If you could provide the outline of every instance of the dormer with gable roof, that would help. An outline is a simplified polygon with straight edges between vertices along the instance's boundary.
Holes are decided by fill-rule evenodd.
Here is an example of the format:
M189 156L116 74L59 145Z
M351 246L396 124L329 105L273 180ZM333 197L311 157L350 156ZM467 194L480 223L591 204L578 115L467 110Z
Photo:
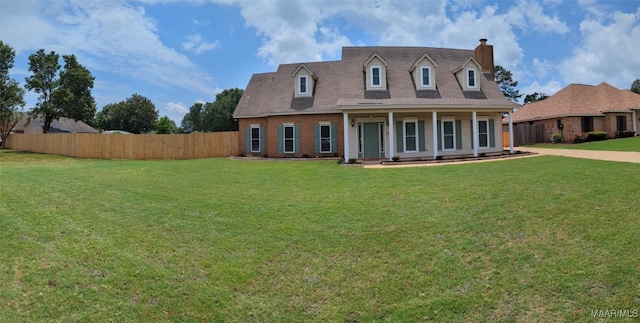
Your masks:
M379 54L375 52L364 62L363 66L363 70L365 74L365 89L368 91L387 91L387 71L388 62Z
M437 67L437 62L426 53L425 53L421 56L420 56L412 66L409 72L411 73L413 80L417 90L436 90L435 68Z
M317 78L313 71L304 64L300 64L294 71L292 74L295 78L294 82L295 86L294 93L294 97L312 97L315 84Z
M454 71L454 73L464 92L465 91L480 91L480 77L483 77L481 73L482 67L475 58L471 57L460 66Z

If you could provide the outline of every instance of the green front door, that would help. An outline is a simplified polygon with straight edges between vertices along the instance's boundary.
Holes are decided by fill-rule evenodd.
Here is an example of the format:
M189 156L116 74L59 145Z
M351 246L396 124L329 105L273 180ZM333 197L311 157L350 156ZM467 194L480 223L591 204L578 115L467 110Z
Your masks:
M363 123L363 139L364 143L363 148L363 158L380 158L380 141L379 122L370 122L368 123Z

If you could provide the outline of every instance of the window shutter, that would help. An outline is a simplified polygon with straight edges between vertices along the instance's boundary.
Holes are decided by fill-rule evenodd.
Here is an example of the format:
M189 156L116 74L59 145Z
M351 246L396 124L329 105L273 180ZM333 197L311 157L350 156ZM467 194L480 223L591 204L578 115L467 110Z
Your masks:
M294 128L294 151L295 153L299 153L300 151L300 127L299 125L295 125Z
M332 124L330 125L331 135L331 149L332 153L337 153L338 149L337 150L338 139L337 130L337 126L336 124Z
M489 133L490 147L495 147L494 123L494 119L489 119Z
M403 152L404 150L404 140L403 136L404 132L403 127L403 122L399 121L397 122L396 123L396 152Z
M462 149L462 145L461 126L461 120L455 120L455 121L456 130L455 128L456 133L456 150L460 150Z
M443 142L442 141L442 129L441 120L437 120L437 133L438 147L438 151L442 151Z
M418 134L419 147L419 151L426 151L425 144L425 139L424 122L425 121L422 120L418 121Z
M251 150L251 127L249 126L248 125L245 129L245 150L246 152L250 152Z
M473 124L473 120L470 120L470 124L471 128L470 127L471 133L471 149L475 148L474 147L474 135L473 130L474 132L473 128L474 130Z
M314 124L313 129L313 136L314 148L314 152L316 153L320 152L320 142L321 138L320 131L320 125L318 124Z
M283 153L283 126L281 125L278 126L277 135L277 152L279 153Z
M265 127L261 125L260 128L260 139L259 143L260 147L260 152L264 153L265 152L266 152L265 146L266 138L266 134L265 136L266 131Z

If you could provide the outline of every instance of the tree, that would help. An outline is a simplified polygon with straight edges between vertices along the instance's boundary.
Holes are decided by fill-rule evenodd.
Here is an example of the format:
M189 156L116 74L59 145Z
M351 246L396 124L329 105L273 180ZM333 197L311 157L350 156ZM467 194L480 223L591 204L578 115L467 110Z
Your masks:
M133 133L145 133L154 130L158 119L158 112L155 108L154 104L147 98L138 94L134 94L129 98L121 102L105 105L101 111L96 114L96 124L100 129L107 130L122 130Z
M24 97L25 91L19 86L18 82L10 78L9 71L14 66L15 52L11 46L4 44L0 39L0 139L3 148L9 134L20 119L21 115L17 108L25 106Z
M164 116L158 120L156 127L156 133L159 134L171 134L176 132L177 128L175 122L167 117L168 116Z
M635 93L640 94L640 79L636 79L632 84L630 88L631 91Z
M233 117L233 113L244 91L242 89L234 88L225 90L216 95L216 99L214 102L196 103L192 106L187 114L182 118L181 127L184 132L202 131L207 132L232 131L238 130L238 122Z
M52 104L52 96L59 83L57 77L58 71L61 67L58 63L59 55L52 51L47 55L43 49L39 49L36 53L29 56L29 70L34 74L26 78L26 86L27 90L32 90L40 95L35 107L30 111L32 115L38 115L42 116L44 122L43 129L43 133L48 132L52 121L62 116L62 111L57 107Z
M61 108L64 116L76 120L88 121L92 119L96 112L95 100L91 94L91 90L94 84L94 78L88 69L78 63L75 55L64 55L63 59L65 63L64 69L60 74L59 87L54 94L54 104Z
M89 70L78 63L75 55L64 55L63 59L65 63L64 70L57 75L61 67L58 62L60 56L53 51L46 55L43 48L34 53L29 56L29 70L33 74L26 78L26 88L39 94L38 102L35 107L31 109L30 114L34 116L40 116L43 120L43 133L47 133L53 120L63 117L67 117L77 120L89 121L95 113L95 100L91 95L94 79Z
M542 93L534 92L534 93L526 95L524 101L525 104L535 102L544 100L550 97L544 93Z
M495 67L495 75L494 80L499 86L505 97L515 102L522 96L516 88L519 82L513 80L512 72L508 70L499 65L495 66Z

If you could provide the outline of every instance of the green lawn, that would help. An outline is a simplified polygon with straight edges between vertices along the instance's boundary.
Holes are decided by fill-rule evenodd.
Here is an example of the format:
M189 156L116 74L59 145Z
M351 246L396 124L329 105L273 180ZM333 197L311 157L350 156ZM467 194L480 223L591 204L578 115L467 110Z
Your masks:
M78 159L5 151L0 153L0 321L256 321L392 321L483 321L592 321L591 310L640 310L640 205L640 165L547 156L474 164L382 170L340 166L328 161L291 162L214 159L183 161L115 161Z
M625 151L640 152L640 135L639 137L612 139L601 141L592 142L577 144L554 144L548 143L532 145L527 147L543 148L564 149L593 150L608 151Z

